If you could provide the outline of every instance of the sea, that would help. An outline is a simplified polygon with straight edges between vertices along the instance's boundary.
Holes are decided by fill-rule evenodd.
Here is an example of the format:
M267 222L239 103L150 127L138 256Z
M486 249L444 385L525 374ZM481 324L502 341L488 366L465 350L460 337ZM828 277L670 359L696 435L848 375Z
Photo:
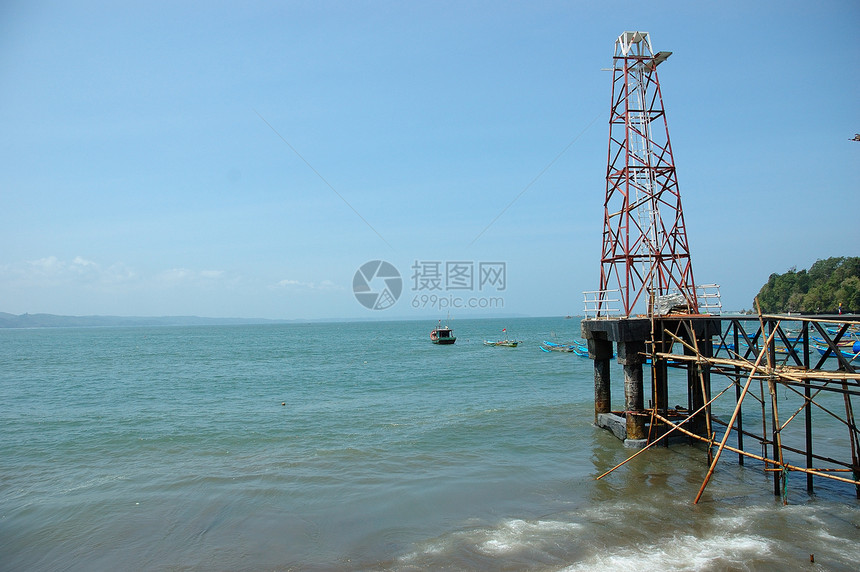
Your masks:
M434 321L407 321L204 326L0 329L0 571L198 570L857 570L860 562L860 502L852 485L819 479L810 495L804 475L790 472L785 492L775 496L772 475L754 461L739 465L737 455L723 454L699 504L693 502L708 470L707 448L684 441L652 448L601 479L596 478L635 453L610 433L593 425L593 362L573 354L541 352L540 341L570 342L580 338L578 318L452 319L457 344L437 347L428 339ZM484 339L522 339L517 348L484 346ZM621 377L613 371L613 407L623 405ZM834 448L848 437L834 436Z

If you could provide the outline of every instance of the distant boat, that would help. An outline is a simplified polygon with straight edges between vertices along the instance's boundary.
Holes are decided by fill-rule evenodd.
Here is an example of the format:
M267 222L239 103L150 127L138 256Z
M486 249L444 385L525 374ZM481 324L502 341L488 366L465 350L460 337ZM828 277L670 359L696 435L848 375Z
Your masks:
M518 347L519 341L514 340L510 340L504 339L506 340L500 340L496 341L486 340L484 341L484 345L490 346L505 347Z
M550 352L573 353L580 357L588 357L588 353L587 346L578 343L568 344L561 344L547 341L543 341L540 346L540 349L545 352Z
M852 361L856 359L860 358L860 341L856 341L850 346L839 346L840 354L844 357ZM813 344L815 348L822 356L827 355L830 357L836 357L833 351L829 347L817 344Z
M454 344L456 340L452 330L447 326L449 325L441 326L441 319L435 329L431 330L430 338L433 344L447 345Z
M520 342L516 340L506 338L503 340L498 340L494 341L490 340L485 340L483 344L489 346L504 347L517 347ZM505 334L506 332L506 328L503 328L502 333Z
M840 341L835 343L840 349L845 350L853 348L860 340L853 338L850 332L847 332ZM827 346L827 342L823 339L818 337L813 337L811 341L815 344L823 346Z
M573 353L574 351L574 346L561 344L545 341L543 341L540 346L540 349L545 352L550 352Z

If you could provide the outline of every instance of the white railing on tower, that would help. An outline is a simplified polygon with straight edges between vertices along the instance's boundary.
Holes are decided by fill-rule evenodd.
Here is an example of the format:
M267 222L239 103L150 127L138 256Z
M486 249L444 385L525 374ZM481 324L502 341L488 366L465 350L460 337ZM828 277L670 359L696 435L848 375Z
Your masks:
M699 312L703 314L720 315L722 310L720 287L716 284L697 285L697 296L699 308Z
M618 316L622 315L622 310L620 306L621 298L621 292L616 288L611 290L603 290L587 291L583 292L584 296L584 314L586 319L590 318L614 316Z

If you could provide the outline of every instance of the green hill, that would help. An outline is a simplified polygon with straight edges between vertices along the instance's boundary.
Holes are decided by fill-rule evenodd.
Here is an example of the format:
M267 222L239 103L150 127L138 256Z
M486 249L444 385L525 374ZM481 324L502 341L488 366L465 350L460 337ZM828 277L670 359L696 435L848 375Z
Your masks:
M767 283L760 290L757 297L763 313L801 312L808 313L838 313L840 305L843 313L860 313L860 257L833 257L823 260L817 260L810 269L797 271L795 266L783 274L771 274Z

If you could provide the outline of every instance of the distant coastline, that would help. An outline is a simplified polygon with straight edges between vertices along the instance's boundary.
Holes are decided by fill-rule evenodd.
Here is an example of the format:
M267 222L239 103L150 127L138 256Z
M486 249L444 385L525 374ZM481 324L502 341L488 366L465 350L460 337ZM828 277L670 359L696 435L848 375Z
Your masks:
M245 318L214 318L191 316L136 317L95 315L87 316L72 316L48 314L26 314L16 315L0 311L0 329L9 328L25 329L30 328L48 328L117 327L187 326L287 324L334 322L392 321L429 320L428 316L415 316L411 317L393 316L358 318L285 319ZM490 319L525 318L530 317L516 314L496 315L467 316L471 319L479 318Z
M69 327L125 327L148 326L182 326L205 325L233 325L301 322L305 320L285 320L230 318L209 318L193 316L135 317L109 316L70 316L47 314L25 314L17 315L0 312L0 328L46 328Z

